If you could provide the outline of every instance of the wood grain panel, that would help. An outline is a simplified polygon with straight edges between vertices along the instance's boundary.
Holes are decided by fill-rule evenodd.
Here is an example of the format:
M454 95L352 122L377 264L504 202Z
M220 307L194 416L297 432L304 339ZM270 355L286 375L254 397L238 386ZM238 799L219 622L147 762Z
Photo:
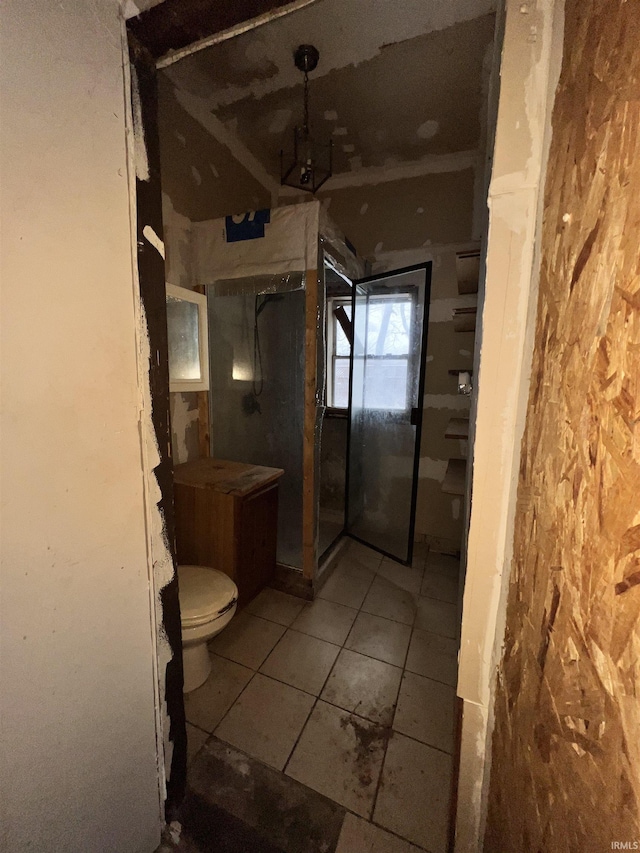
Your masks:
M564 58L553 115L553 132L545 193L541 274L532 379L522 451L512 572L509 586L505 647L499 671L485 852L490 853L585 853L612 849L612 842L640 841L640 260L640 3L636 0L567 0Z

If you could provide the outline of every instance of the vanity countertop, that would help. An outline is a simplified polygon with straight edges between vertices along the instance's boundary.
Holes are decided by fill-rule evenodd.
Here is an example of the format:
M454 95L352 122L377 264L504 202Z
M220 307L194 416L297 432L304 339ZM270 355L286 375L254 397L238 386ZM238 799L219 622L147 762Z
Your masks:
M203 458L174 466L174 483L211 490L239 497L244 497L278 480L284 473L283 469L267 467L213 458Z

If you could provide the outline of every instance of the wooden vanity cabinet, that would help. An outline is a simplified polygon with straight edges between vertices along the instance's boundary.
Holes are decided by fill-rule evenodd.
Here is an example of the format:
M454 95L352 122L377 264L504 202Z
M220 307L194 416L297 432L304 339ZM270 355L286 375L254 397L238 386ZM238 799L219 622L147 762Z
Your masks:
M209 458L177 465L174 470L176 545L178 563L211 566L224 572L233 579L239 589L239 606L245 606L272 578L275 570L276 558L278 499L278 481L284 472L279 469Z

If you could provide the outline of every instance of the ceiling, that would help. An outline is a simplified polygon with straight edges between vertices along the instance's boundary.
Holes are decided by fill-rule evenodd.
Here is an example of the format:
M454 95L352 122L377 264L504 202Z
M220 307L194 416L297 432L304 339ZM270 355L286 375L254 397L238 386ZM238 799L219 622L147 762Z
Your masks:
M179 99L191 113L212 118L208 129L235 152L254 162L272 178L279 181L280 149L290 147L294 125L302 119L302 75L293 64L293 52L300 43L313 43L320 51L319 67L310 75L310 110L312 134L320 141L334 139L334 174L355 177L369 169L390 169L482 148L483 115L493 42L495 0L332 0L318 0L312 5L194 54L165 69Z

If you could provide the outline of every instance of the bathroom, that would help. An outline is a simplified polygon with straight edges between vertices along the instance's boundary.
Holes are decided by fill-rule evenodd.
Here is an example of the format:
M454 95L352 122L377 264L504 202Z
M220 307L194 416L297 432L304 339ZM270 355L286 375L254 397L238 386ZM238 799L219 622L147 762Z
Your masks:
M339 40L328 0L178 61L160 74L159 108L167 284L202 295L197 312L207 320L209 388L173 385L170 397L174 466L214 459L277 471L277 523L265 525L275 540L273 571L261 592L243 605L209 646L210 676L185 697L193 791L206 763L222 762L221 743L304 786L347 811L323 823L339 827L329 849L346 849L348 833L388 833L396 842L432 850L445 849L448 826L448 792L431 824L395 818L396 800L410 797L412 783L383 781L413 743L429 769L433 797L451 783L454 743L459 557L464 519L464 489L446 484L450 473L464 465L469 399L457 389L457 375L472 370L474 342L472 316L478 296L462 286L463 255L478 254L483 212L477 200L485 130L480 124L494 23L492 10L436 31L420 21L413 37L398 33L403 51L380 50L389 21L381 22L377 45L365 44L341 60L331 45ZM408 268L421 277L422 304L393 286L386 298L393 303L391 324L430 317L408 337L419 344L411 367L408 346L386 354L423 403L390 402L362 436L349 401L349 336L354 281L378 276L377 287L394 280L380 275ZM375 65L406 62L417 84L434 72L423 56L427 47L441 61L440 76L453 69L452 46L466 54L455 83L468 101L464 115L449 116L441 101L429 106L440 120L417 115L410 148L413 172L398 162L399 142L376 139L394 121L392 85L379 89L380 128L367 127L366 78L392 80ZM285 147L302 111L302 85L292 59L296 46L313 41L321 51L317 72L310 74L311 122L318 135L334 138L334 175L315 195L280 186L278 148ZM238 227L256 222L250 211L271 211L267 232L280 216L290 217L289 235L302 233L301 221L311 221L297 265L282 270L273 251L252 267L252 241L231 241L227 247L240 250L226 269L222 255L201 251L199 234L218 232L229 216ZM358 486L365 479L387 503L354 538L343 535L347 505L358 507ZM339 749L352 757L338 789L310 756L333 739L333 729L346 737ZM420 409L417 423L400 424L395 408ZM260 732L254 715L267 707L275 714ZM354 30L358 3L339 17ZM341 105L343 79L351 83L351 103ZM362 766L362 726L371 745ZM398 393L393 379L385 384L390 393ZM424 299L431 274L431 299Z

